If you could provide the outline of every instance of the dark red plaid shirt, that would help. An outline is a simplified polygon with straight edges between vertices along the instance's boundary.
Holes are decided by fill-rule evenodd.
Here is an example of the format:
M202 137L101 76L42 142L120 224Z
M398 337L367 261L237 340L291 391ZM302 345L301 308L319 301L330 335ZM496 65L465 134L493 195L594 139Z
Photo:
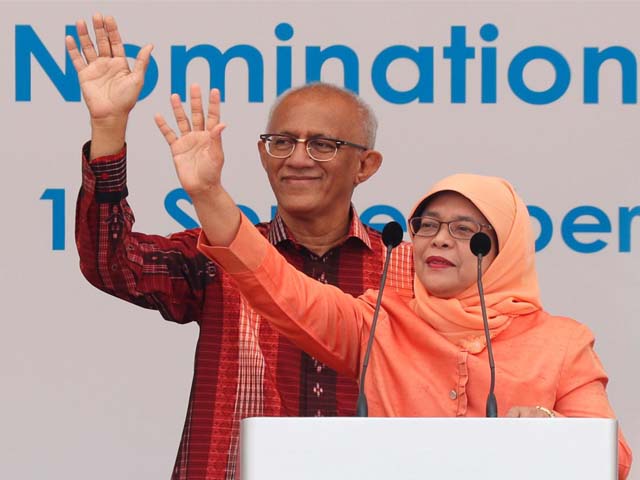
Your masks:
M89 143L83 147L83 179L76 210L76 240L82 272L93 285L110 294L146 308L157 309L165 319L180 323L196 321L200 328L195 360L194 375L186 420L172 479L233 479L235 475L240 419L251 416L348 416L354 414L358 387L353 380L339 375L301 351L253 312L227 275L195 249L200 229L188 230L165 237L132 232L134 215L126 200L126 150L88 163ZM269 223L260 224L258 228L293 266L322 282L332 284L355 296L370 288L378 288L385 251L379 233L363 225L353 211L348 239L322 256L317 256L296 242L279 216ZM403 244L394 251L386 286L411 293L413 279L413 262L410 246Z

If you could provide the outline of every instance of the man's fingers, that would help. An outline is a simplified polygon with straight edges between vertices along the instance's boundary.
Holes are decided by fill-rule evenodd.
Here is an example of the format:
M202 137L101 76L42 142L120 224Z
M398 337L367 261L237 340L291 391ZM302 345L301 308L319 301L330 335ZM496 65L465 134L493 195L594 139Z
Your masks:
M186 115L183 107L181 103L180 98L177 94L172 94L170 100L176 122L181 135L185 135L191 132L191 128L190 123Z
M93 43L89 35L88 30L87 23L83 20L78 20L76 23L76 28L80 42L80 46L87 63L90 63L96 60L97 56Z
M164 117L160 114L156 114L154 118L155 122L163 136L169 145L170 146L176 141L178 137L175 133L169 126Z
M207 119L207 123L206 128L211 131L215 126L219 124L220 120L220 91L217 89L212 89L210 92Z
M133 69L133 72L140 74L144 76L148 66L153 46L152 44L147 44L137 54Z
M111 16L107 16L104 20L104 25L110 46L111 52L114 57L125 57L125 53L124 46L121 39L117 26L115 19Z
M194 131L200 131L204 130L204 119L201 90L198 84L192 84L190 90L190 102L192 117L192 123Z
M221 140L221 135L223 131L226 127L226 125L222 123L218 123L217 125L213 127L210 131L210 138L213 140Z
M75 69L78 73L86 67L86 64L79 51L75 39L71 36L65 36L65 42L66 48L73 65Z
M98 53L98 56L103 57L111 57L112 53L107 32L104 25L104 20L101 14L95 14L92 19L93 21L93 26L95 34Z
M226 128L226 124L220 123L209 130L209 134L211 141L212 146L216 151L216 153L222 154L222 142L221 135L223 131Z

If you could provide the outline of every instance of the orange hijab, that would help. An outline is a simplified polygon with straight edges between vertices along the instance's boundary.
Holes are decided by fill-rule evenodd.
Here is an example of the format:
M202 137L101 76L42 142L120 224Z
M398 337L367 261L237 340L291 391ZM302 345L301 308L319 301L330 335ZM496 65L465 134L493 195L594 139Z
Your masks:
M534 237L527 208L512 186L505 179L469 174L456 174L437 182L432 188L415 206L410 217L420 215L430 197L438 192L447 191L457 192L467 198L483 213L495 230L499 245L499 253L483 275L483 282L490 332L492 338L507 328L517 316L532 313L541 308L535 263ZM418 278L414 277L414 298L410 303L415 312L441 334L470 353L480 353L486 346L478 291L476 282L454 298L445 299L432 296L426 290Z

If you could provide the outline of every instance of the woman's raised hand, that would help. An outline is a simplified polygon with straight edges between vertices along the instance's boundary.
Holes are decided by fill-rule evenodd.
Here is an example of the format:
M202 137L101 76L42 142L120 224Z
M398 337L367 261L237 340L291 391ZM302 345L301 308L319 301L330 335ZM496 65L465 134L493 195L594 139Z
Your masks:
M177 94L173 94L170 100L179 134L172 129L162 115L158 114L155 118L156 124L170 147L174 163L180 182L187 193L193 198L209 192L213 189L220 187L221 179L221 172L224 162L224 157L221 139L221 133L226 126L220 122L220 92L216 88L210 91L206 120L204 115L201 91L199 85L191 85L190 90L191 122L188 117Z

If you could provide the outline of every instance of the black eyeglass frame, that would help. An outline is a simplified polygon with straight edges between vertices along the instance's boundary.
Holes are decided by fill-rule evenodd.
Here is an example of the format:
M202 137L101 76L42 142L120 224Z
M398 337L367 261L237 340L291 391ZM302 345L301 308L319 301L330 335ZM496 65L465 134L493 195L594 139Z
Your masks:
M369 148L365 146L344 140L330 137L318 136L314 136L307 138L297 138L291 134L264 133L259 135L260 140L266 145L269 140L274 136L287 138L298 143L303 143L310 158L318 162L327 162L333 160L341 147L346 146L357 148L363 151L369 150ZM336 144L335 150L332 156L326 159L318 159L311 154L309 146L309 142L316 140L324 140L332 142ZM295 150L296 144L293 144L290 152L285 155L274 155L267 146L266 150L267 153L274 158L286 158L292 155Z

